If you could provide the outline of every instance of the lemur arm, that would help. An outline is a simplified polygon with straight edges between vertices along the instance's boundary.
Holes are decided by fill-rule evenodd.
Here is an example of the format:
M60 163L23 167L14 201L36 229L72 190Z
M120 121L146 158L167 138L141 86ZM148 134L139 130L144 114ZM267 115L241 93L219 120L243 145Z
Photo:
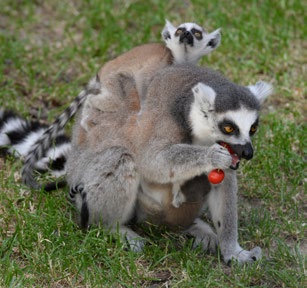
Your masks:
M186 144L175 144L163 145L152 142L145 150L140 153L139 162L139 166L143 176L148 179L160 183L166 183L180 181L185 181L203 173L207 173L213 169L217 168L226 169L231 165L232 158L227 150L219 145L215 144L209 147Z

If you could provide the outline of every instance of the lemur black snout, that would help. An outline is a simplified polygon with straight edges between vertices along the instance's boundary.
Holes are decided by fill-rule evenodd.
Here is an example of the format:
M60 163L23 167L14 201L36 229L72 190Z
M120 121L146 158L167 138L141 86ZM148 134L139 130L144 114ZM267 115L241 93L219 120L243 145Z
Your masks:
M251 144L249 143L245 145L243 150L242 157L245 159L249 160L253 158L253 148Z
M193 46L193 40L194 42L193 35L192 36L191 32L188 31L184 31L180 36L179 40L180 40L181 43L183 43Z
M243 158L247 160L249 160L253 158L253 148L251 144L252 143L247 143L243 145L233 145L231 146L234 151L239 157L239 158Z

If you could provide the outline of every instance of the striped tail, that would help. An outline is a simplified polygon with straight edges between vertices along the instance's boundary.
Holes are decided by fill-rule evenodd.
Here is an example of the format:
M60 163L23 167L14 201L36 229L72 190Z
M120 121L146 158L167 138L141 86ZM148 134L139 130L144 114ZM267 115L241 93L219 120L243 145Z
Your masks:
M38 189L42 188L44 186L37 183L34 176L35 165L39 160L45 156L46 152L50 147L50 146L59 133L65 126L68 122L77 112L86 99L88 94L93 93L93 91L101 88L100 83L98 76L97 76L91 80L87 86L75 99L65 110L43 134L36 142L25 158L24 165L22 169L22 179L25 184L33 188Z
M33 188L38 189L43 186L37 183L34 177L35 164L42 158L45 156L46 152L50 147L53 141L58 135L65 126L70 119L76 114L79 108L86 99L87 91L83 90L75 99L65 110L54 122L42 135L36 142L25 158L25 162L22 171L22 179L25 184Z
M47 130L48 126L37 121L29 121L21 117L13 111L0 108L0 151L2 155L10 154L17 158L23 159L29 152L32 148L34 144L43 134ZM45 156L37 162L35 164L35 169L43 173L50 171L50 173L56 177L59 177L65 173L65 165L68 154L71 149L70 139L64 133L61 129L55 139L53 146L48 149ZM59 186L59 182L52 185L45 185L43 188L51 190L55 185Z

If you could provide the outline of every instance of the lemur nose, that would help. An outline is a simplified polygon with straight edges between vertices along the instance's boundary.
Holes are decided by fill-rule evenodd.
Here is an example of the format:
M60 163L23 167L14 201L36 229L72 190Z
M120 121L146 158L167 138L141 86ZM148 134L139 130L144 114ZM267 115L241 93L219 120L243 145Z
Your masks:
M242 158L247 159L245 160L249 160L253 158L253 148L251 144L249 143L247 143L247 144L243 146Z
M249 160L253 158L253 148L251 143L247 143L243 145L231 145L231 147L235 153L240 157L238 158L243 158L247 160Z

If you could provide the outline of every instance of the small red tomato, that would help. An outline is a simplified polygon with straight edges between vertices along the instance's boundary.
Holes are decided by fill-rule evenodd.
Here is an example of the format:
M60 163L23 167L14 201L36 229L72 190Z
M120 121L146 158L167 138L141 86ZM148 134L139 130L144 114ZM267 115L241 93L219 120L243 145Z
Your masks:
M216 170L212 170L208 175L208 179L210 183L214 184L218 184L222 182L225 176L225 174L223 170L221 169L214 169Z
M234 154L234 152L228 143L224 142L220 142L219 144L228 150L230 154Z

